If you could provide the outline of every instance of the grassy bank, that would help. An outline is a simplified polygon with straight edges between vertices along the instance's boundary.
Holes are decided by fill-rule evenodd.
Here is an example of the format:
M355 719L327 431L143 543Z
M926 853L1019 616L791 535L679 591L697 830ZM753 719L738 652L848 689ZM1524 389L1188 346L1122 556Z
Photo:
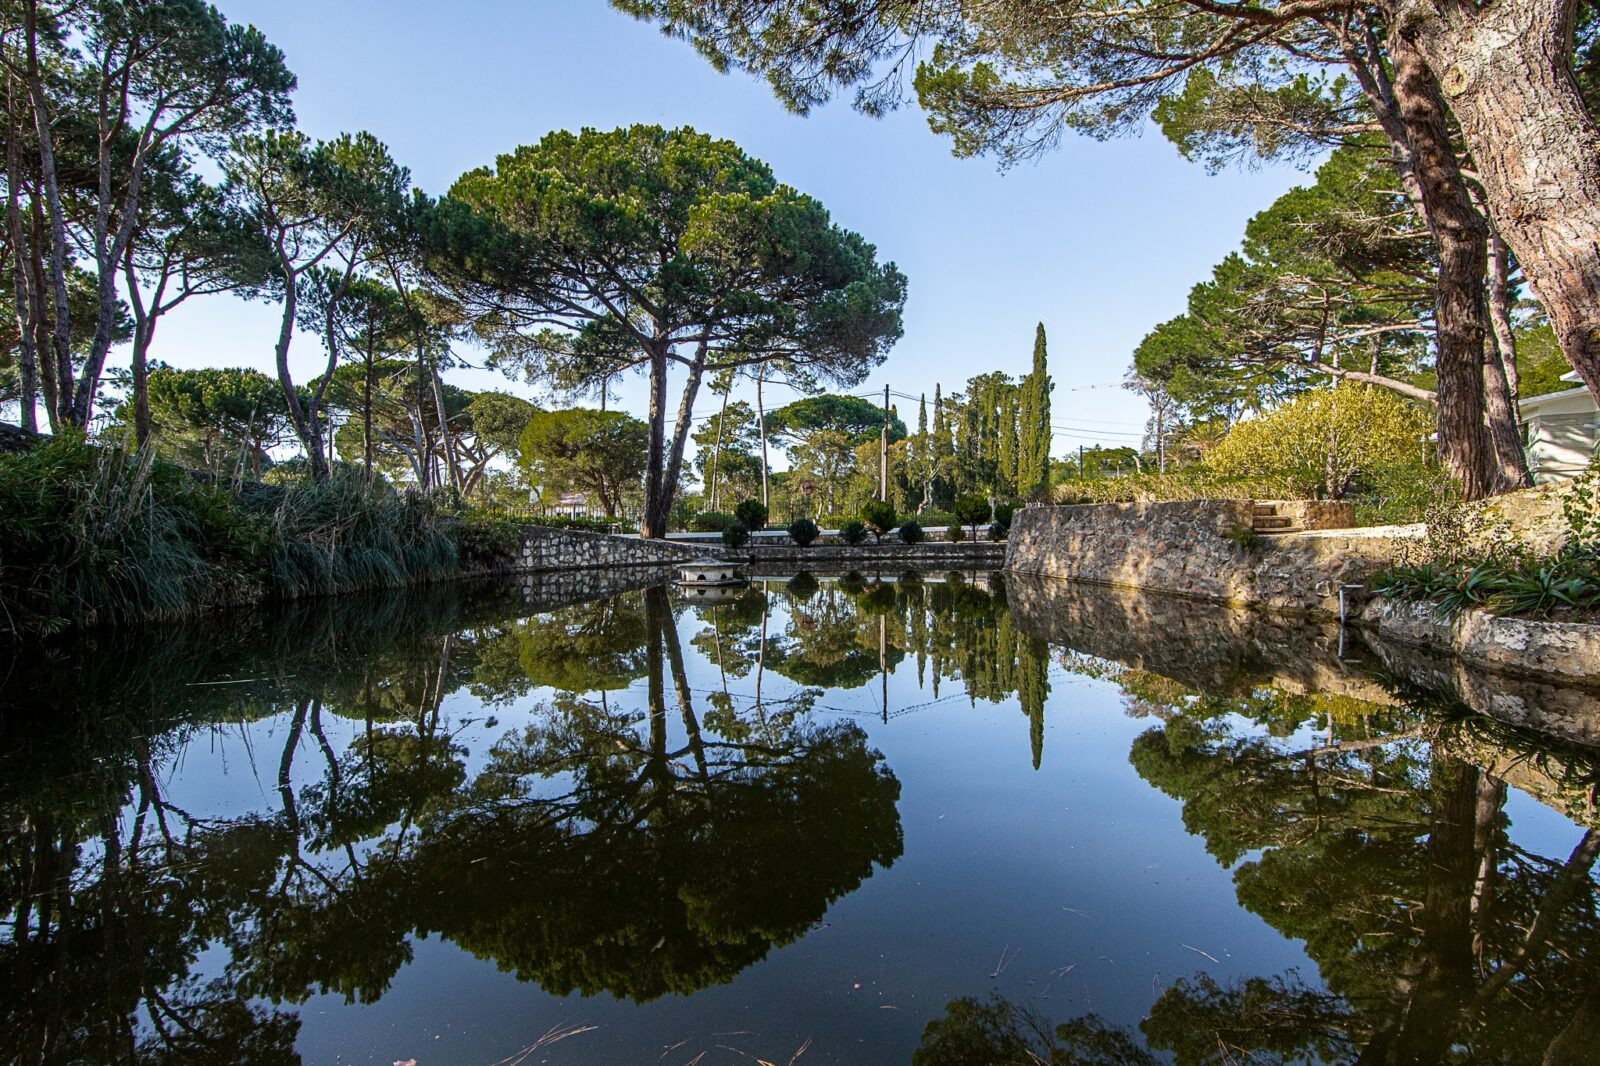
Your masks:
M66 628L180 617L211 607L408 584L495 568L514 534L506 525L445 509L425 497L366 482L348 470L323 483L218 485L141 452L92 445L79 438L60 435L19 453L0 455L0 637L47 634Z

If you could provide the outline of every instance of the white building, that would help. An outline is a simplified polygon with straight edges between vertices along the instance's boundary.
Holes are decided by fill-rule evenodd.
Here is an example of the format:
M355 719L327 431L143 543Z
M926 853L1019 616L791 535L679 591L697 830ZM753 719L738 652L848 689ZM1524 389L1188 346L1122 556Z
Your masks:
M1524 424L1529 463L1537 484L1573 477L1587 469L1600 439L1600 410L1588 389L1580 384L1576 387L1523 400L1518 404L1520 417ZM1563 376L1564 381L1579 381L1574 372Z

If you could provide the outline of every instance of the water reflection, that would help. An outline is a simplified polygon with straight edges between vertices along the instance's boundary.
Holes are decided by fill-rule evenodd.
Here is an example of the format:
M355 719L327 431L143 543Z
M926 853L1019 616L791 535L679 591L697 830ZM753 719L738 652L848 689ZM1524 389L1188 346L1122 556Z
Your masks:
M1218 979L1203 969L1164 988L1135 1034L1088 1014L1054 1027L1032 1006L999 999L957 999L928 1027L913 1061L921 1066L988 1063L1151 1063L1153 1051L1171 1054L1177 1062L1576 1063L1594 1062L1593 1034L1600 1017L1600 918L1592 872L1600 846L1600 830L1588 828L1569 854L1537 855L1515 845L1508 836L1507 786L1494 767L1520 767L1525 780L1544 774L1553 798L1588 793L1576 815L1591 815L1600 756L1473 717L1427 717L1413 709L1269 689L1224 698L1190 689L1169 678L1119 664L1108 668L1122 688L1128 713L1158 722L1135 740L1129 759L1144 780L1182 803L1184 824L1233 875L1239 903L1287 936L1303 942L1318 971L1314 978L1293 971Z
M817 722L798 701L749 713L729 705L701 723L685 675L677 623L664 587L637 594L456 630L460 614L445 610L446 632L392 649L369 645L348 658L306 657L279 681L179 682L157 712L159 680L146 670L111 691L147 693L150 712L80 705L55 748L73 767L29 773L33 752L7 760L0 837L0 887L11 934L0 942L0 1026L26 1061L292 1061L298 1018L282 1007L328 991L360 1003L377 1000L412 953L411 938L435 933L555 994L606 992L640 1001L723 982L818 922L829 904L902 853L897 781L854 722ZM198 729L277 716L283 726L277 752L256 752L256 771L275 770L276 806L222 818L197 817L167 800L160 781ZM465 685L492 703L546 684L603 692L645 676L644 705L559 691L486 750L475 769L442 714L445 695ZM336 715L366 723L342 752L330 742L327 724ZM220 946L228 955L221 975L195 976L202 952Z
M11 663L0 715L0 1029L17 1062L298 1062L299 1005L324 992L358 1005L379 1001L430 935L553 995L604 993L639 1005L728 983L821 924L831 907L903 857L902 782L867 734L931 707L995 701L1020 711L1013 762L1048 775L1045 712L1062 713L1061 680L1112 684L1137 733L1124 750L1137 780L1178 802L1183 825L1230 876L1239 907L1305 948L1302 971L1194 956L1191 972L1154 982L1129 1025L1085 1009L1063 1019L1059 1001L960 995L897 1046L916 1063L1582 1062L1600 1012L1600 916L1593 872L1600 829L1583 830L1572 850L1541 854L1510 833L1512 788L1584 826L1599 826L1600 758L1591 747L1523 728L1540 694L1517 688L1511 723L1471 713L1455 676L1349 643L1322 627L1078 590L1071 596L982 575L799 576L756 584L720 602L683 605L661 584L590 599L591 588L546 580L491 591L449 588L323 605L127 642L95 638ZM197 809L173 785L189 768L242 754L255 797ZM1511 701L1512 687L1475 679L1485 701ZM1583 719L1581 698L1566 693L1560 721ZM774 1019L821 992L797 986Z

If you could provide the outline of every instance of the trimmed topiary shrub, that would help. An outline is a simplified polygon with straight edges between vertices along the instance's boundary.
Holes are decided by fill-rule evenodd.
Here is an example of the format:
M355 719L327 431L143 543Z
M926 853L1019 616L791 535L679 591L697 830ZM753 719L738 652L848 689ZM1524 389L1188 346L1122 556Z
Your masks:
M909 520L899 527L899 536L902 543L910 545L921 543L925 538L925 533L921 525L916 520Z
M737 521L725 527L721 532L723 543L729 548L741 548L750 540L750 531L743 523Z
M1009 531L1008 527L998 522L989 524L987 531L990 540L994 542L1004 541L1007 538Z
M689 530L695 532L721 532L738 520L734 515L723 512L701 512L692 516L689 522Z
M803 547L811 545L820 534L820 530L814 521L806 517L802 517L791 522L787 528L787 533L796 545Z
M946 539L951 542L960 542L966 540L966 532L964 527L958 523L952 523L947 527L946 534Z
M756 531L766 527L769 517L769 509L757 499L746 499L737 505L734 512L737 519L748 531Z
M1017 504L1010 502L998 502L994 508L994 523L1002 528L1004 533L1008 533L1012 523L1014 514L1017 508Z
M895 509L892 504L881 500L870 500L862 506L860 512L861 520L871 529L878 540L894 526L897 517Z
M867 528L861 521L853 519L842 524L839 528L838 534L840 539L846 544L854 546L862 544L865 540L868 532Z
M960 523L974 528L981 524L985 524L990 520L991 508L988 500L983 497L975 495L963 495L956 500L953 507L953 512Z

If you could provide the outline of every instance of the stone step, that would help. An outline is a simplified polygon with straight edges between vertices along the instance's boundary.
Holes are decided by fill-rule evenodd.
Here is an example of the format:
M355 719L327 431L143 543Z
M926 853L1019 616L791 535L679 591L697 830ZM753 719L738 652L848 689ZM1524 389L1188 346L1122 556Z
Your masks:
M1258 515L1254 518L1253 525L1254 529L1259 532L1280 532L1291 531L1296 527L1293 519L1285 516L1266 516Z
M1254 506L1254 515L1260 517L1277 516L1277 505L1270 503L1256 503Z

